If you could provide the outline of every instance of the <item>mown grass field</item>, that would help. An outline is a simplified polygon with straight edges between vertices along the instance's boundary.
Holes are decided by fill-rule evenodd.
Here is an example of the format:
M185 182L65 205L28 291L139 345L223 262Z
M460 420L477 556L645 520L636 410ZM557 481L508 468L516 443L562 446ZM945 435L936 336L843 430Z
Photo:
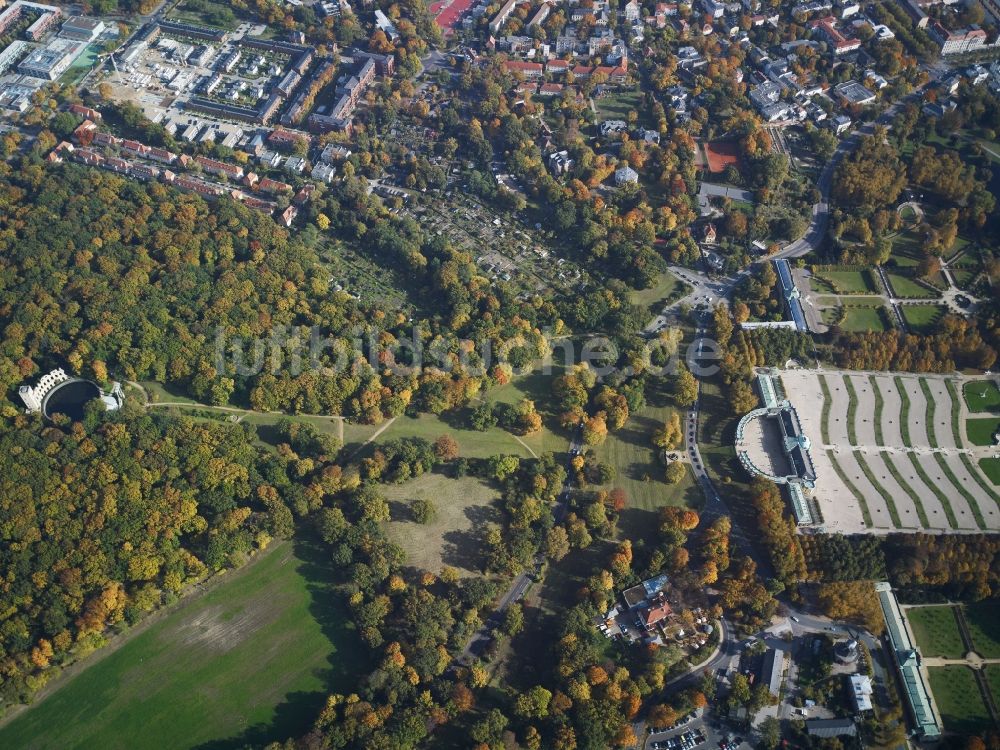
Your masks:
M930 686L941 715L944 726L947 731L962 734L976 733L991 727L992 723L975 678L970 669L964 666L948 666L928 668Z
M946 307L938 305L902 305L901 308L903 317L910 329L916 333L925 334L933 332L939 322L946 312Z
M903 298L928 298L940 296L939 292L928 287L918 283L913 278L890 272L886 274L896 297Z
M815 276L828 282L826 286L832 291L842 294L862 294L875 293L876 289L872 281L870 273L866 270L825 270L816 272Z
M983 601L966 605L964 611L966 621L973 643L975 651L984 658L1000 658L1000 603L993 601ZM1000 690L993 690L995 699L1000 699ZM997 675L1000 677L1000 668Z
M336 575L322 550L305 541L282 542L244 568L227 574L205 593L184 600L122 646L92 655L92 663L0 730L0 747L68 750L72 748L139 749L189 748L209 743L218 748L262 745L307 731L329 692L347 689L365 664L348 616L328 582Z
M922 655L932 657L940 657L958 659L964 656L965 650L953 609L949 606L914 607L906 610L906 616L918 647Z
M477 477L452 478L438 473L430 473L398 485L385 485L382 489L390 504L391 520L387 525L388 535L406 552L406 565L438 574L443 566L448 565L465 574L481 574L485 563L482 539L487 523L500 522L500 514L492 502L499 496L499 492ZM420 524L412 517L411 502L421 497L432 502L436 511L430 523Z
M628 120L628 116L631 111L640 111L642 103L643 95L641 91L622 91L594 99L594 104L598 112L599 120L614 119Z
M632 291L632 302L658 314L665 301L674 294L679 285L688 286L671 273L666 272L659 275L655 283L647 289Z
M987 412L1000 411L1000 391L993 381L980 380L967 382L963 386L963 395L970 412Z
M841 329L852 332L873 331L883 331L891 329L891 323L883 305L877 302L867 303L853 299L844 306L845 313L843 319L839 325ZM824 317L828 323L833 320L836 313L835 309L824 310Z
M996 486L1000 485L1000 459L989 457L978 460L978 464L981 471L985 474L992 484Z
M1000 696L1000 665L996 664L989 664L984 667L984 672L989 689L995 700Z
M992 417L974 418L967 420L966 425L967 434L969 441L978 446L989 446L994 444L994 434L1000 431L1000 419Z

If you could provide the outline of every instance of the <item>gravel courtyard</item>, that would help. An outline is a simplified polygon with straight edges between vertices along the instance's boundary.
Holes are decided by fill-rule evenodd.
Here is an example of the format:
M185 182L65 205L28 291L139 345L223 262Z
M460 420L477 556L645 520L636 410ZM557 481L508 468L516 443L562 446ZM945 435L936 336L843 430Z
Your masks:
M1000 530L1000 496L978 467L979 458L995 455L996 449L971 446L961 433L965 408L960 396L962 380L954 376L881 373L827 370L789 370L781 372L781 381L791 404L797 408L803 429L810 438L818 479L813 495L822 514L824 527L827 532L884 534L894 531L971 532Z

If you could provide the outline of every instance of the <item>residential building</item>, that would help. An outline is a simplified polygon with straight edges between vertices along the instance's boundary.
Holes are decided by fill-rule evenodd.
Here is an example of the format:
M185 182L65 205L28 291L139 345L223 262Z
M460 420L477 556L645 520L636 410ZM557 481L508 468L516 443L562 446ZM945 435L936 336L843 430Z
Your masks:
M872 701L873 689L870 677L859 674L852 674L847 677L849 696L855 711L859 714L866 711L871 711L873 707Z
M834 56L842 55L860 48L861 44L859 39L845 36L836 26L836 21L831 15L817 20L810 23L811 27L821 32L830 44Z
M628 166L624 166L616 170L614 174L615 185L620 187L629 184L634 184L638 182L639 176L635 170Z

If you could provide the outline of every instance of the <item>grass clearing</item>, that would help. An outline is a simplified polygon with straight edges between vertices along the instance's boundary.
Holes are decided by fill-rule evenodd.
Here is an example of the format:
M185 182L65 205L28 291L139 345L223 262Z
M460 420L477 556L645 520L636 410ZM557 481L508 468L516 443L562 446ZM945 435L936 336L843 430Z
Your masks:
M984 667L983 673L990 691L995 702L1000 694L1000 664L989 664Z
M604 443L592 449L597 459L614 467L617 477L601 489L622 488L627 495L627 507L620 520L621 529L630 537L647 536L655 523L655 511L667 505L681 506L698 504L702 498L690 468L678 484L668 485L664 479L665 466L659 459L651 440L653 432L667 422L672 414L679 411L671 402L666 392L666 384L662 379L647 389L647 404L643 409L631 415L623 429L610 433ZM682 457L686 454L683 445L674 452ZM685 415L680 411L682 423Z
M896 273L887 272L886 276L892 288L894 296L900 298L924 298L939 297L941 293L937 290L923 285L919 283L913 278Z
M869 302L855 299L851 299L845 303L841 300L843 312L843 317L838 325L842 330L852 332L879 331L886 331L892 329L892 323L883 304L875 301ZM840 310L827 308L824 312L824 322L831 324Z
M979 467L994 486L1000 485L1000 459L991 457L987 457L979 460Z
M908 326L914 333L927 334L931 333L936 329L939 322L947 312L947 308L941 305L900 305L902 315Z
M814 273L814 278L818 277L825 281L833 292L841 294L874 294L877 290L870 273L868 270L822 270Z
M689 286L668 271L660 274L653 286L646 289L632 291L632 302L658 314L667 301L681 293Z
M926 657L940 657L952 659L964 658L965 649L953 606L942 605L910 608L906 609L906 616L921 654Z
M977 733L991 728L992 724L974 675L968 667L962 666L948 666L928 668L930 686L941 715L945 729L952 732L963 734Z
M329 582L336 576L327 554L312 542L281 542L245 568L229 573L205 594L184 600L118 649L92 656L93 663L0 730L1 747L139 749L187 748L225 741L235 747L259 745L300 734L309 728L329 692L349 689L359 671L366 667L349 618Z
M594 104L597 110L599 120L615 119L628 120L629 113L633 111L641 111L643 96L642 91L621 91L613 93L594 99Z
M991 446L995 444L994 436L1000 429L1000 418L994 417L985 417L983 418L971 418L966 421L966 433L969 440L973 445L980 446Z
M1000 602L986 600L965 605L964 614L969 633L972 639L975 651L981 656L989 659L1000 658ZM1000 700L1000 692L994 691L994 697ZM996 665L999 670L1000 665Z
M438 473L428 473L399 485L384 485L382 489L390 505L391 520L387 525L388 536L406 552L406 565L437 573L446 565L456 568L465 574L481 575L485 561L482 536L488 523L500 521L499 514L493 503L499 493L480 478L468 476L454 479ZM436 509L430 523L420 524L412 517L411 502L419 498L431 501Z
M991 412L1000 411L1000 391L994 381L980 380L965 383L963 387L963 396L970 412Z
M231 31L235 29L239 21L230 4L216 0L185 0L176 6L168 15L169 20L219 28Z

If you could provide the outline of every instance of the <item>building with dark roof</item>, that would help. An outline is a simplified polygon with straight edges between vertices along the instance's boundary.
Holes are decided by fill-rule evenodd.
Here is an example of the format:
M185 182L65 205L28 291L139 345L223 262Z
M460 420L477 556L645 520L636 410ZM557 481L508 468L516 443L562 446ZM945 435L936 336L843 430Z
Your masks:
M758 684L765 684L772 696L778 697L780 693L786 664L786 651L770 648L764 655L758 677Z
M805 724L807 732L810 736L821 738L831 738L843 736L849 736L854 737L857 733L857 726L853 720L848 718L840 718L838 719L819 719L807 720Z

